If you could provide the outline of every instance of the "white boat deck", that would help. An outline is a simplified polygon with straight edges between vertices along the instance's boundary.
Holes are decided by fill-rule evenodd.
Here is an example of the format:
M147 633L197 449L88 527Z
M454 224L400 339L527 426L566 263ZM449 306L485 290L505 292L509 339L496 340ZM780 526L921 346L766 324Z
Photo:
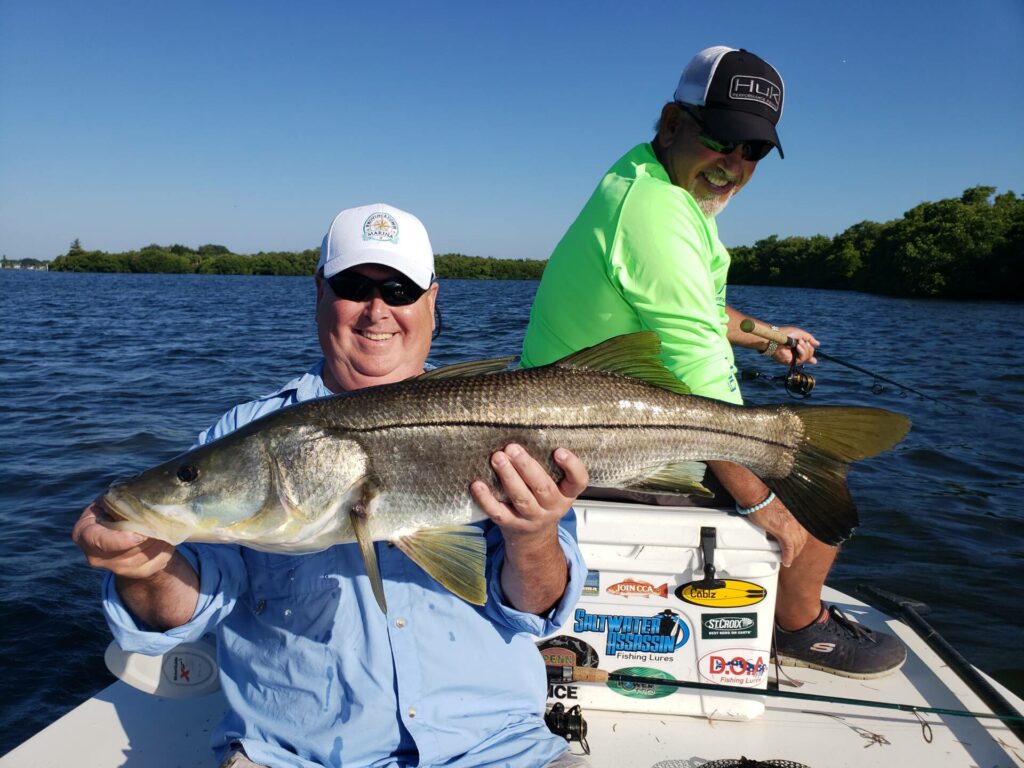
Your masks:
M907 712L766 697L766 712L756 720L740 722L667 715L650 715L585 710L593 768L677 768L700 765L700 760L735 758L792 760L816 768L879 766L954 766L958 768L1010 768L1024 765L1024 744L1000 721L931 714L917 715ZM207 741L225 706L220 693L189 699L169 699L146 694L118 681L0 759L0 768L64 768L70 765L94 768L212 768L214 762ZM841 593L827 589L824 599L835 603L854 618L875 627L887 624L910 648L909 658L901 673L876 680L853 680L804 669L784 668L788 676L804 682L800 692L983 712L989 711L976 695L940 661L931 649L906 626ZM1024 708L1024 701L993 683L1017 708Z

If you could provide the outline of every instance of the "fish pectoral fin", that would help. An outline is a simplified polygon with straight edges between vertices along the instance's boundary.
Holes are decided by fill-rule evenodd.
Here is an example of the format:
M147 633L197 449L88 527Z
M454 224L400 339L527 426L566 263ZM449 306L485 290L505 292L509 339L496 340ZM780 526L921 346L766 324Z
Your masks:
M584 349L557 361L552 365L568 368L604 371L641 380L649 384L678 394L689 395L691 390L670 372L661 359L661 342L655 331L640 331L611 338L594 346Z
M400 550L449 591L474 605L485 605L487 598L485 573L486 559L486 542L481 529L475 526L446 526L419 530L411 534L396 538L392 541Z
M272 453L269 457L271 466L269 495L274 497L287 512L291 516L295 518L302 518L303 512L290 493L285 480L285 473L276 457Z
M441 367L425 372L417 377L417 381L448 379L492 374L507 370L516 359L514 356L493 359L470 361Z
M707 466L701 462L688 461L668 464L663 466L654 473L639 481L626 486L627 490L641 491L654 494L663 493L679 495L689 495L713 498L714 494L701 483Z
M383 613L387 614L387 606L373 540L370 534L367 517L354 508L350 513L350 518L357 543L359 547L367 574L369 578L374 596Z

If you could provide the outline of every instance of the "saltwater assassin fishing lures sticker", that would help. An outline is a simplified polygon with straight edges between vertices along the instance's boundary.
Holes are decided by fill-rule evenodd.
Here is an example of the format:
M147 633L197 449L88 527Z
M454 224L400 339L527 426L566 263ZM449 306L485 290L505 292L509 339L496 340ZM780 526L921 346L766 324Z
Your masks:
M667 609L651 616L592 613L582 608L576 608L572 632L579 634L591 632L605 635L604 655L611 657L639 661L672 661L674 653L690 640L691 632L684 617L671 609Z

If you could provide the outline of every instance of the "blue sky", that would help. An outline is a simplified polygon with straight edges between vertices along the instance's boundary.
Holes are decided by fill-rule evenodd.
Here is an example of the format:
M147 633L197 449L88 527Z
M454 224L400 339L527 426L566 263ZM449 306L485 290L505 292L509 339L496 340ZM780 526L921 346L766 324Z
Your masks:
M710 44L746 47L777 66L786 84L785 110L779 129L787 157L762 160L755 178L720 217L721 238L731 247L772 235L832 235L861 220L889 221L922 201L952 197L979 183L1024 193L1024 7L1020 0L843 2L408 2L360 3L301 1L0 0L0 252L11 258L53 258L78 237L85 248L121 251L151 243L222 244L239 253L316 247L336 211L382 200L414 212L426 223L435 251L502 257L546 258L605 170L632 145L650 139L654 120L692 54Z

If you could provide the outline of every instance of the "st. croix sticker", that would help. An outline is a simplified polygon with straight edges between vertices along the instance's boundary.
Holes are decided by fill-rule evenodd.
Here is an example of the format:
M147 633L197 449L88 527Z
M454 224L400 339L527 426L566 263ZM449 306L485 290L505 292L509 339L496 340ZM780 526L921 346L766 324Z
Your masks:
M691 582L677 587L674 593L676 597L684 602L699 606L713 608L736 608L754 605L765 599L767 592L765 588L757 584L743 580L725 579L724 586L710 589L698 586L698 582Z
M658 682L644 683L611 680L605 684L613 691L626 697L638 699L653 699L662 698L672 694L676 689L672 686L656 684ZM673 676L661 669L642 667L627 667L615 671L611 674L635 676L672 681L676 680Z

